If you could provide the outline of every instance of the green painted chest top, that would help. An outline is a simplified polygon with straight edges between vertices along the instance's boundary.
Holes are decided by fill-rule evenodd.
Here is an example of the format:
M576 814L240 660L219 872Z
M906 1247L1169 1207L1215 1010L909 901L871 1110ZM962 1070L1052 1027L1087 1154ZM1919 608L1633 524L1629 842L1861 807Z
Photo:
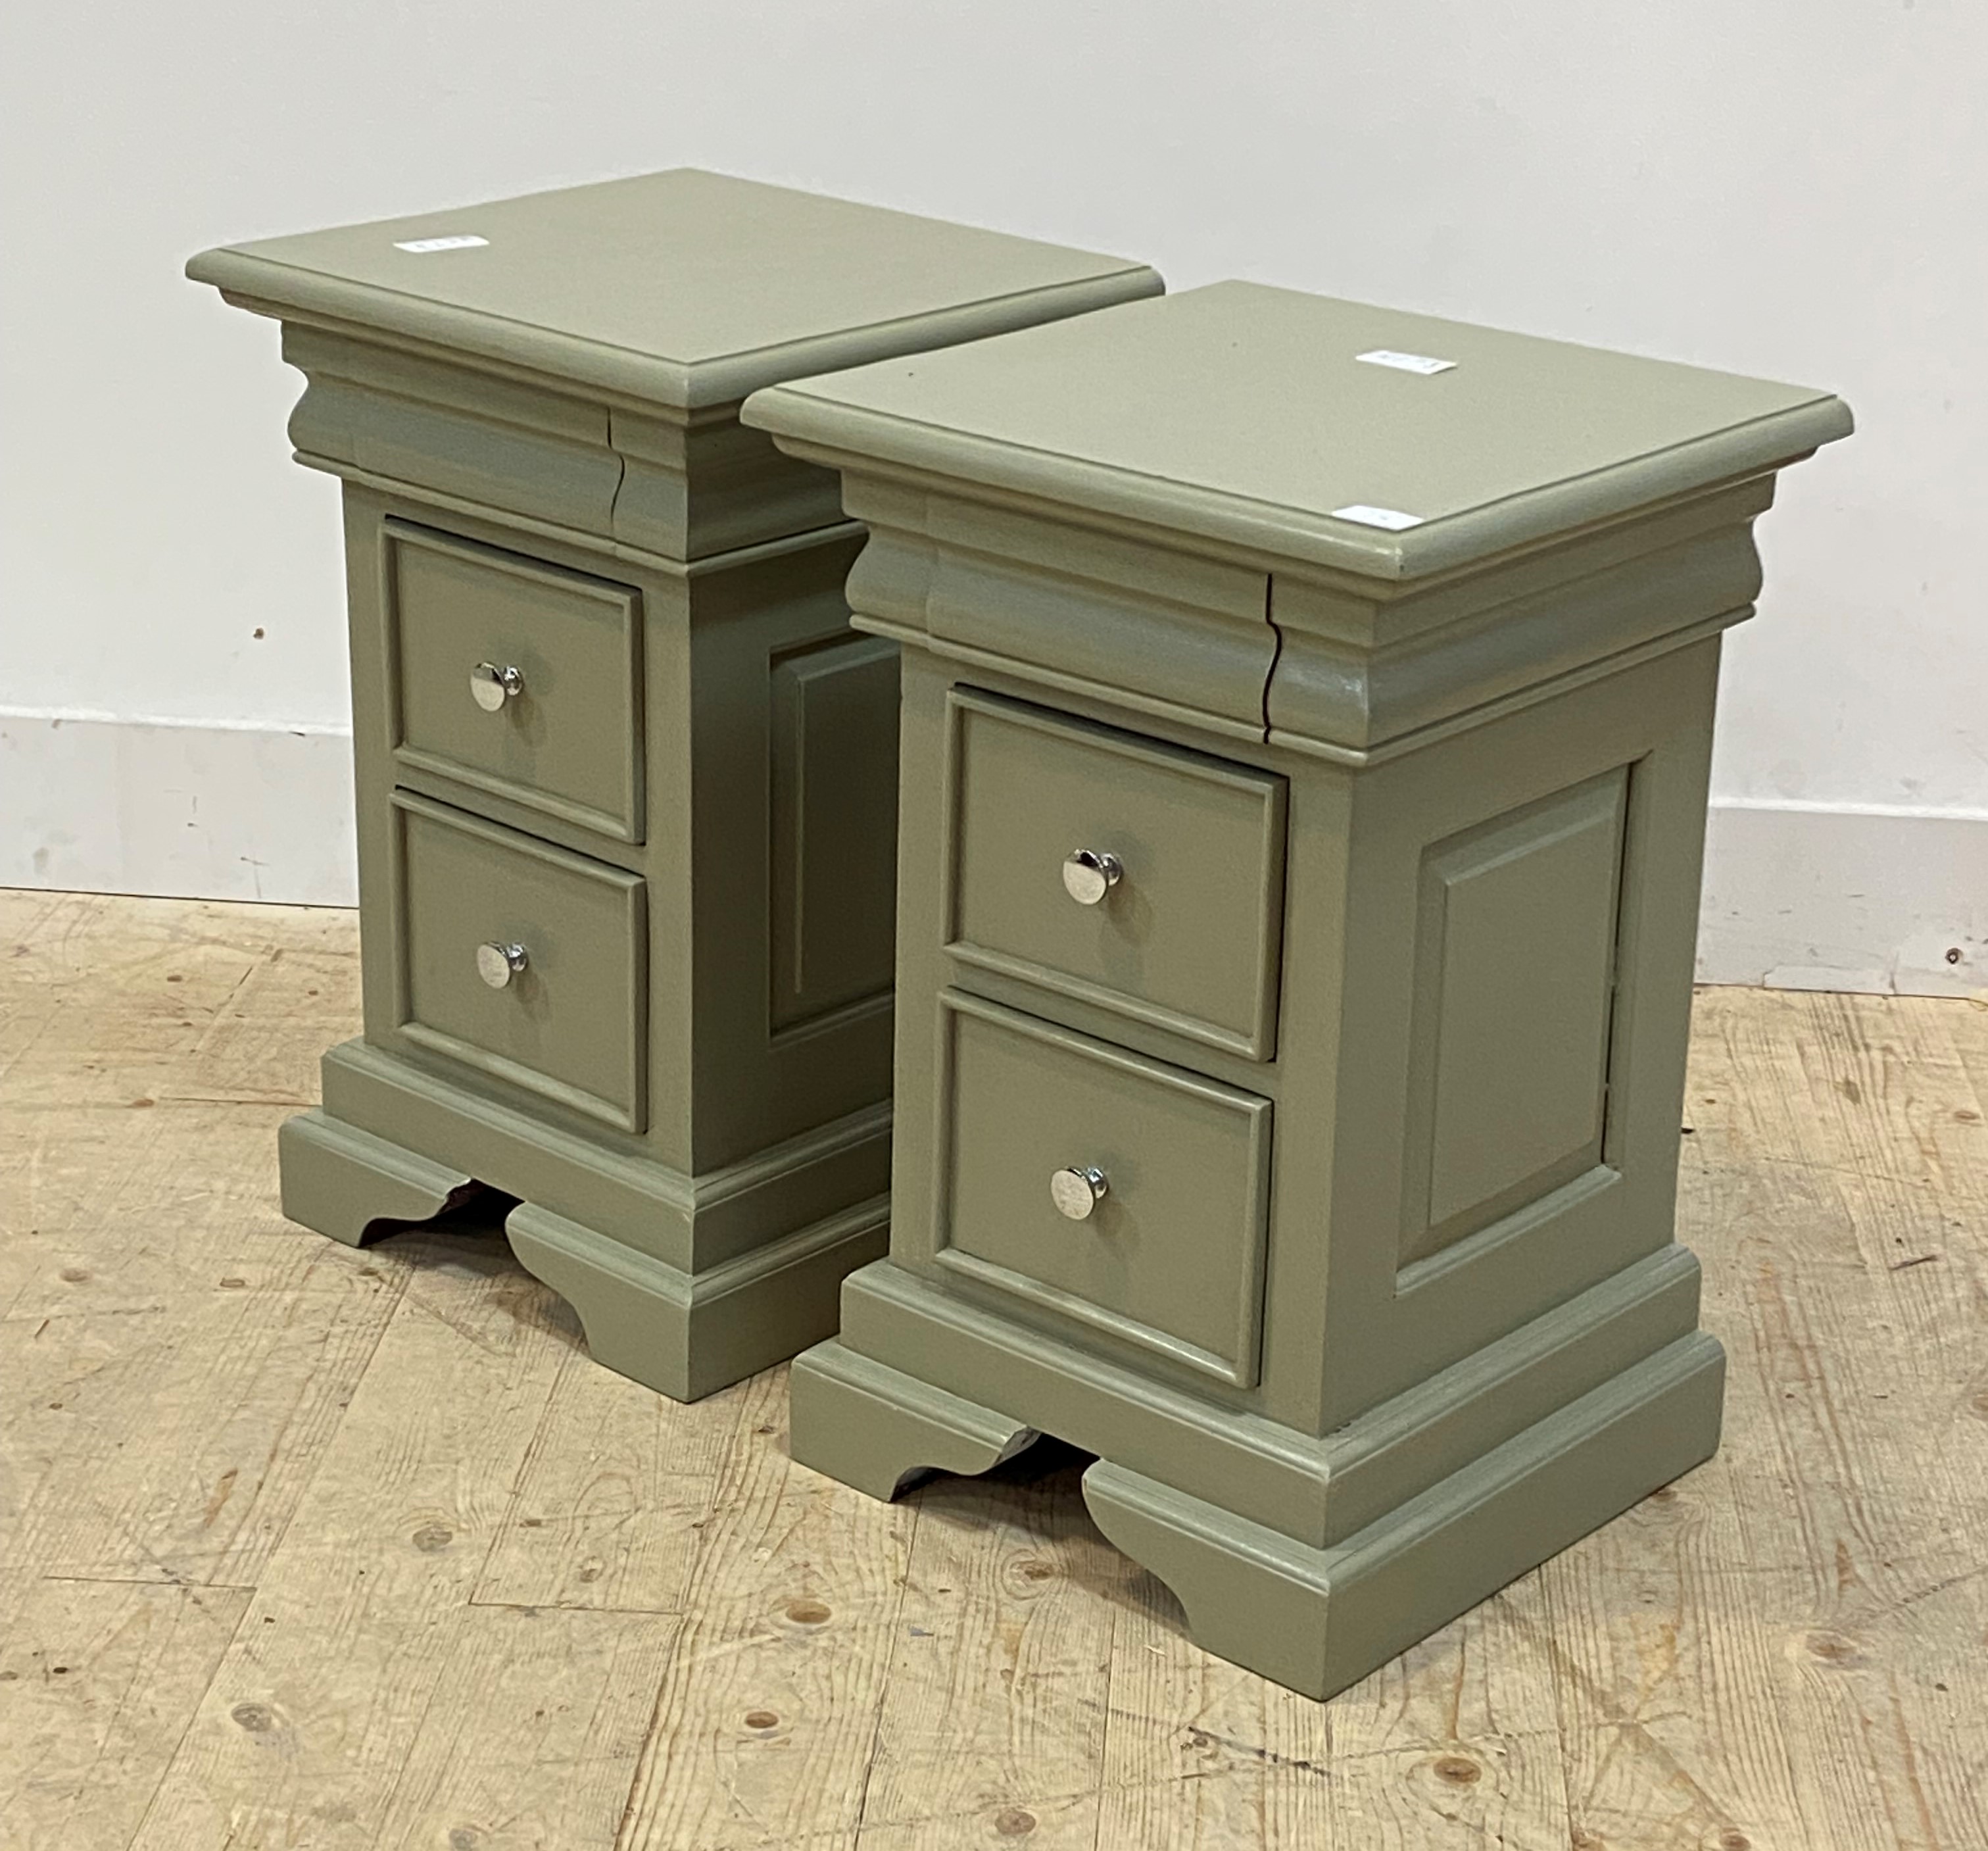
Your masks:
M1160 279L1144 265L694 169L677 169L434 212L226 246L194 257L188 273L242 306L284 320L287 354L313 381L292 433L303 459L345 470L417 471L429 486L502 496L504 506L682 560L832 523L840 516L830 478L783 465L766 439L739 428L735 408L750 391L782 380L979 338L1159 291Z
M916 354L1156 293L1160 279L1141 264L686 168L228 247L196 256L188 271L238 305L281 320L285 356L307 379L289 428L298 460L343 479L359 821L365 1033L326 1057L323 1106L284 1129L283 1200L294 1219L355 1241L484 1188L516 1199L505 1225L519 1257L575 1303L602 1361L678 1396L705 1393L832 1330L841 1274L881 1250L888 1154L898 669L894 645L850 631L842 587L862 531L844 515L833 473L786 456L737 416L745 394L796 375Z
M835 468L871 534L849 586L857 627L904 645L894 1172L890 1254L847 1281L841 1335L795 1364L796 1456L886 1496L918 1469L979 1470L1045 1431L1096 1453L1086 1494L1103 1529L1173 1586L1203 1643L1304 1690L1327 1695L1709 1453L1717 1441L1722 1352L1697 1326L1697 1264L1673 1239L1675 1182L1713 699L1721 632L1750 614L1760 578L1751 531L1781 469L1851 428L1829 394L1246 283L1226 283L979 343L764 389L742 411L794 459Z

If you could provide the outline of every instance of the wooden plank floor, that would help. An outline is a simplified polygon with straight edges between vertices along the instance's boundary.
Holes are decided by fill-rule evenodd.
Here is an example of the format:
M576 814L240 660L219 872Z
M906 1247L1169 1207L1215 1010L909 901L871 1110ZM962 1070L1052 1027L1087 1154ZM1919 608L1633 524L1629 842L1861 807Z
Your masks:
M356 1025L356 928L343 913L16 893L0 895L0 1844L8 1851L844 1848L1320 1846L1692 1847L1694 1851L1988 1845L1988 1007L1960 1003L1716 990L1699 997L1684 1161L1683 1233L1707 1265L1706 1320L1731 1352L1726 1443L1717 1458L1327 1706L1297 1698L1195 1650L1164 1590L1113 1554L1085 1518L1067 1453L879 1505L787 1462L781 1372L683 1409L591 1365L571 1317L485 1230L413 1234L357 1253L287 1227L276 1210L275 1129L314 1095L316 1055Z

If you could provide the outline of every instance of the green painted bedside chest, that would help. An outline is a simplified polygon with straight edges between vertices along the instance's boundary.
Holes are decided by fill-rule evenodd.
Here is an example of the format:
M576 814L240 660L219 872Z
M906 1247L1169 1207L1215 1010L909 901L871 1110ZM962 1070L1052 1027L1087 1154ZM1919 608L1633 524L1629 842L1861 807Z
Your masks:
M323 1107L286 1125L280 1149L285 1212L343 1241L431 1215L479 1183L519 1198L507 1230L521 1261L573 1303L600 1362L680 1399L708 1393L831 1332L842 1274L882 1250L888 1168L893 840L898 688L894 646L849 631L841 587L862 534L841 515L836 479L739 425L739 401L769 382L1018 328L1158 292L1159 278L1138 264L685 169L205 252L188 269L236 304L282 320L284 355L308 380L289 428L299 460L343 478L359 823L365 1033L325 1057Z
M885 1497L921 1468L981 1471L1048 1431L1097 1455L1084 1487L1104 1533L1173 1588L1205 1646L1314 1696L1329 1695L1714 1450L1723 1355L1698 1326L1699 1268L1673 1239L1674 1191L1719 633L1748 615L1760 580L1750 523L1770 505L1775 471L1851 428L1828 394L1234 283L929 357L773 387L744 408L790 455L842 471L846 509L871 527L849 587L858 628L904 645L891 1251L845 1283L841 1335L795 1364L794 1456Z

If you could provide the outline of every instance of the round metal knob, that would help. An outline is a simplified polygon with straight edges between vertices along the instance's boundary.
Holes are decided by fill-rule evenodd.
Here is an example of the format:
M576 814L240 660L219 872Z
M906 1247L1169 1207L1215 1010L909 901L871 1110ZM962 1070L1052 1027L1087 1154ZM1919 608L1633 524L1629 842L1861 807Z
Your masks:
M508 701L522 694L525 685L522 673L516 666L482 662L475 666L469 675L470 692L478 706L487 712L498 712Z
M1108 852L1079 848L1067 855L1063 864L1062 877L1066 890L1073 899L1085 905L1097 905L1124 877L1124 866L1117 857Z
M491 942L478 945L475 954L477 973L483 982L492 989L503 989L528 967L529 959L526 947L519 942Z
M1102 1170L1090 1166L1071 1166L1057 1170L1050 1179L1050 1195L1057 1210L1070 1220L1087 1220L1107 1192L1107 1180Z

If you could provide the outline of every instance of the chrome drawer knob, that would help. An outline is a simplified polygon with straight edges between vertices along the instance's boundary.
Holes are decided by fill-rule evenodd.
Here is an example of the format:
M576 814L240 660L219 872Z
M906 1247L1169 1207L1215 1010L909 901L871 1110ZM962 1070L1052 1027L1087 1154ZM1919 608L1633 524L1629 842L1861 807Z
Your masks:
M1063 1216L1075 1221L1087 1219L1107 1192L1107 1180L1101 1169L1089 1166L1070 1166L1055 1171L1050 1179L1050 1195L1055 1207Z
M1124 877L1123 865L1116 856L1108 852L1080 848L1068 854L1063 862L1062 878L1067 893L1082 905L1098 905Z
M508 701L522 694L525 685L522 673L516 666L482 662L472 669L469 678L470 690L478 706L493 713L502 709Z
M529 959L526 948L522 943L493 941L478 945L475 955L477 972L482 982L493 989L502 990L509 986L514 977L527 969Z

